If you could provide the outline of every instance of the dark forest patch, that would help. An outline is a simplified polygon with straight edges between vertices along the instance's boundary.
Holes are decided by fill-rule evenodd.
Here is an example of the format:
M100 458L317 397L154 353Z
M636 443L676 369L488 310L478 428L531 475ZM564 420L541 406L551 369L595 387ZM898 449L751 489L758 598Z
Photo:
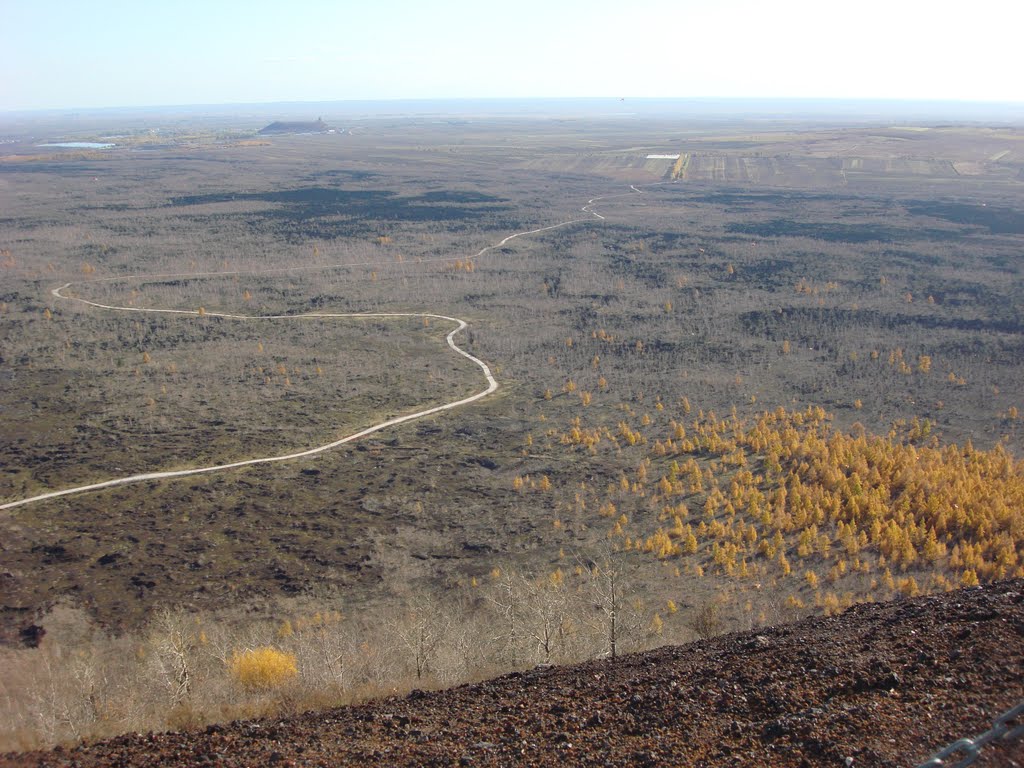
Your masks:
M810 331L812 335L820 335L819 331L836 331L853 327L887 329L913 327L929 330L947 330L1017 334L1024 334L1024 320L1012 316L1004 318L963 318L887 313L871 310L855 310L836 308L791 308L774 311L753 311L740 314L739 319L745 331L753 336L766 338L777 341L786 337L787 332L799 329Z
M413 199L422 203L487 203L504 202L501 198L485 194L472 191L456 190L439 190L427 192Z
M690 198L696 202L707 203L717 205L757 205L784 206L789 203L798 201L803 202L813 200L833 203L840 200L849 200L854 199L840 195L791 192L768 192L732 191L718 191L705 194L696 195Z
M850 224L797 222L789 219L774 219L763 222L734 222L726 225L726 231L766 237L803 237L831 242L863 243L872 242L891 242L915 240L948 240L952 236L961 233L937 229L914 229L868 224Z
M367 171L344 169L333 169L315 173L305 177L304 180L313 181L321 179L336 179L341 178L356 181L363 181L378 177L379 174Z
M49 173L60 176L84 176L88 175L97 176L108 173L110 169L100 165L76 162L34 162L6 163L0 162L0 173Z
M274 203L295 206L304 206L309 209L326 208L333 209L342 206L365 206L373 202L387 201L395 195L387 191L355 191L318 187L308 187L298 189L243 193L235 192L224 192L176 197L171 199L170 204L174 206L185 206L238 201L254 201Z
M1024 234L1024 212L1012 209L981 204L977 205L957 203L934 203L926 201L918 201L906 204L907 211L913 214L943 219L958 224L987 228L992 234Z
M390 191L382 190L347 190L323 187L306 187L297 189L242 193L227 192L171 198L170 204L175 207L228 202L266 202L282 206L279 210L262 212L256 216L263 218L302 221L313 218L338 215L349 217L360 217L378 220L423 221L455 221L463 219L473 219L509 209L504 205L495 205L491 201L498 199L469 192L429 192L415 197L401 197ZM457 200L463 205L442 205L438 204ZM470 207L474 203L483 203Z

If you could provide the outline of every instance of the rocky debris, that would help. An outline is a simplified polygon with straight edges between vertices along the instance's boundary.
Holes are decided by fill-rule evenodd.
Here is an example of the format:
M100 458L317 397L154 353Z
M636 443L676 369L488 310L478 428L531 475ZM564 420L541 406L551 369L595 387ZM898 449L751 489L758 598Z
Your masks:
M837 617L813 619L620 658L509 674L487 682L294 717L214 725L201 732L134 735L70 749L1 756L0 768L31 766L322 766L355 765L407 766L594 765L617 766L915 766L958 738L977 736L990 728L994 719L1024 698L1024 581L1018 580L945 594L855 607ZM977 766L1024 766L1024 739L986 747Z

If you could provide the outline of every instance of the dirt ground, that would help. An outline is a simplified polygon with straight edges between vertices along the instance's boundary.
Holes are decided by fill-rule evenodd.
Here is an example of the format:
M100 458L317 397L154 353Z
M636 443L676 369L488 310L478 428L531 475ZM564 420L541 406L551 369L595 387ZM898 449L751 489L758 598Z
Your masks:
M349 765L424 766L574 765L803 766L915 766L954 740L987 732L994 719L1019 703L1024 684L1024 581L1018 580L909 600L858 606L838 616L726 635L714 640L562 668L539 669L435 693L415 691L408 697L290 718L229 723L193 733L135 734L75 749L0 756L2 768L111 766L326 766ZM976 765L1009 767L1024 764L1024 739L986 747Z

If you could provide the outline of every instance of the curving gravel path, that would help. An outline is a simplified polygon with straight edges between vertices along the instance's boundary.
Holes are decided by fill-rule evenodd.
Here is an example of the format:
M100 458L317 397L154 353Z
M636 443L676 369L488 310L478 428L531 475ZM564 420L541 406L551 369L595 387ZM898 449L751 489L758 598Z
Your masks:
M295 452L189 469L142 473L48 492L0 504L1 511L56 498L142 482L177 478L216 472L243 467L294 460L319 454L383 429L470 404L495 392L500 387L488 365L456 344L453 338L469 324L460 318L431 313L311 313L297 315L245 315L193 310L133 307L104 304L64 293L74 284L69 282L50 291L58 299L75 302L109 311L213 317L246 321L317 319L332 318L390 318L405 317L428 318L452 322L457 325L446 337L447 346L457 354L471 361L481 369L487 384L486 388L468 397L384 421L326 444ZM471 258L477 258L517 238L547 231L592 219L578 218L551 225L509 235L497 243L483 248ZM100 279L86 282L111 282L130 279L184 277L208 277L243 274L238 271L180 274L135 275ZM642 191L631 185L632 192L593 198L580 210L603 221L605 217L589 209L599 200L631 195ZM293 271L302 267L263 271L259 274ZM427 261L450 261L447 257ZM360 266L355 264L334 266ZM313 269L330 269L326 266Z
M143 473L41 494L0 505L0 510L10 509L32 503L65 496L147 481L176 478L209 473L249 466L287 461L315 455L389 427L472 403L496 391L499 385L487 364L456 345L454 335L468 326L462 319L431 313L312 313L302 315L248 316L204 311L203 316L251 320L335 318L383 318L406 317L431 318L455 322L458 326L446 336L447 345L456 353L470 360L481 368L487 383L484 390L465 398L384 421L329 443L297 452L182 470ZM76 300L89 305L112 310L154 312L173 314L198 315L198 311L136 308L105 305L78 298L64 296L59 293L71 284L67 284L52 291L61 298Z

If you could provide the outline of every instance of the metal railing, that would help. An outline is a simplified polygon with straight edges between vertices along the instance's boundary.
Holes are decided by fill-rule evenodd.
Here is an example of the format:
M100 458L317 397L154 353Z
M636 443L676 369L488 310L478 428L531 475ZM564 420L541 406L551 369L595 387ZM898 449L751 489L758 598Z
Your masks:
M974 763L980 755L983 748L992 742L1012 740L1024 735L1024 722L1016 722L1024 713L1024 700L997 718L989 730L973 738L963 738L950 744L938 752L929 760L921 764L916 768L964 768ZM956 762L947 762L947 758L955 757L959 753L964 755Z

